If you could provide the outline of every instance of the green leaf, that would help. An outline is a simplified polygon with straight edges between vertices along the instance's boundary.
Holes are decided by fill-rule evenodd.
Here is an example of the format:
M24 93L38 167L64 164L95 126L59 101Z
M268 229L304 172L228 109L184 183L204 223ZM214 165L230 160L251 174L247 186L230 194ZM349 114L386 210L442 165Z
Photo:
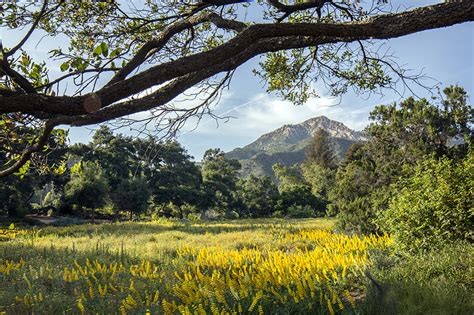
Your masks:
M30 60L27 56L23 55L22 56L21 61L23 65L28 66L30 65Z
M67 62L65 62L61 64L60 69L63 73L64 72L68 70L69 68L69 63Z
M30 162L32 161L27 161L15 174L17 177L18 175L20 179L23 179L24 177L28 172L30 167Z
M71 173L74 174L79 174L81 172L82 164L83 163L79 162L75 164L71 167Z
M100 45L102 54L105 57L109 56L108 55L108 45L104 42L103 41Z
M77 70L79 71L83 71L87 68L88 64L88 63L84 61L85 62L83 62L79 64L78 63Z
M113 58L118 56L121 52L122 51L118 48L114 50L110 53L110 58Z
M94 49L93 54L96 56L100 56L98 55L102 54L102 44L99 45Z
M14 223L11 223L9 227L9 230L14 230L15 228L15 227Z

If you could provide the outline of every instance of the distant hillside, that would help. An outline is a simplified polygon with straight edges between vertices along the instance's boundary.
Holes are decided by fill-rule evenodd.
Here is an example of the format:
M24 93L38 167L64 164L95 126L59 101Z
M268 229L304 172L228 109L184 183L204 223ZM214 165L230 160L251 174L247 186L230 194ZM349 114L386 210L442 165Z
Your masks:
M342 123L330 119L324 116L319 116L294 125L285 125L269 133L263 135L255 141L242 148L237 148L225 154L227 157L237 159L242 163L242 169L241 173L242 177L246 177L252 174L257 175L267 175L273 177L272 166L276 163L281 163L287 165L292 165L300 163L305 160L305 149L311 141L312 136L317 130L321 128L325 130L330 134L339 158L342 158L351 144L365 140L363 133L350 129Z

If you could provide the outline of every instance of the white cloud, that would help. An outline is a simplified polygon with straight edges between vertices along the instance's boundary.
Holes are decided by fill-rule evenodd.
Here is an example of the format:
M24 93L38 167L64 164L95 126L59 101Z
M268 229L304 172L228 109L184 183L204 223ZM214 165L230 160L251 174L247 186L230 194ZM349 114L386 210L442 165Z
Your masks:
M246 102L234 103L232 95L223 101L215 112L221 116L232 116L236 118L225 121L220 121L218 127L212 118L204 118L196 129L192 130L195 123L187 125L178 139L199 159L205 149L212 147L219 147L226 151L249 144L263 134L270 132L286 124L297 124L311 118L323 115L333 120L339 121L356 130L362 130L368 123L368 114L373 108L375 104L346 104L338 98L323 97L311 99L304 105L296 106L287 101L283 101L264 92L256 95Z
M367 116L372 106L358 107L343 104L339 104L339 98L322 97L310 99L305 105L296 106L287 101L281 100L264 93L254 96L250 101L243 103L230 106L226 104L225 108L231 108L224 112L220 113L220 117L228 115L236 118L226 121L221 121L218 127L213 119L204 119L199 126L193 133L197 135L207 135L218 134L223 137L237 135L242 136L246 135L256 137L264 133L269 132L286 124L297 124L314 117L324 115L334 120L341 121L351 128L359 130L364 128L367 124ZM231 102L232 98L227 99L227 103Z

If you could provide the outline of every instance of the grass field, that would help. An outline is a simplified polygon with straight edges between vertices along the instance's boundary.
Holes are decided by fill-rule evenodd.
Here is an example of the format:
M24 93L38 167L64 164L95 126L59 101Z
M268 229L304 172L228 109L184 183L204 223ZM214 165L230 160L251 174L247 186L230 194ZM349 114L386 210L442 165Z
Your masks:
M333 233L331 229L333 221L324 219L284 220L268 219L201 223L166 221L135 223L131 222L34 229L4 229L0 231L0 314L60 314L64 313L85 314L296 314L312 313L316 314L353 313L358 301L364 294L365 270L370 263L371 252L388 250L391 240L387 237L359 237Z

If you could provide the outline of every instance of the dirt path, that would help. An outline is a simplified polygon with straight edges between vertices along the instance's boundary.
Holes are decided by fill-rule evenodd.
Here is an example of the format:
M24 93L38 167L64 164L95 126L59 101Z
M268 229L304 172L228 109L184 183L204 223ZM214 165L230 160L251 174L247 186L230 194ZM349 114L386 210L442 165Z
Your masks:
M52 224L58 220L58 218L46 216L36 215L26 215L25 217L28 219L42 223L47 225Z

